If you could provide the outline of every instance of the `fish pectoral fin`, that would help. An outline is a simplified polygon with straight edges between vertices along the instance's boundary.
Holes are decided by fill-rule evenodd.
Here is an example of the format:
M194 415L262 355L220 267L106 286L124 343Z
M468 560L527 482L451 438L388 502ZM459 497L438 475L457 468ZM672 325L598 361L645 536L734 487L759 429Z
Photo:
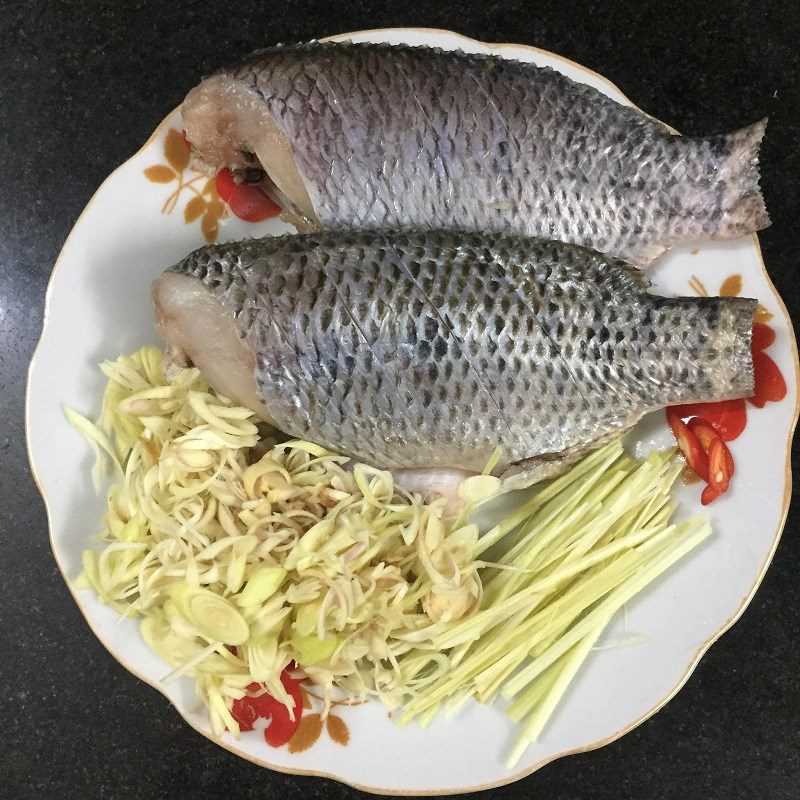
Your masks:
M630 264L626 264L628 269L647 268L667 250L670 245L656 242L644 244L635 251L629 258ZM647 289L651 282L645 278L646 284L637 283L636 285L641 288Z
M639 413L627 420L622 426L587 443L566 451L541 454L512 464L499 476L502 481L501 491L505 492L527 488L542 481L559 476L580 459L614 439L621 436L642 418L643 413Z
M521 461L508 467L500 476L502 483L502 491L507 492L527 488L542 481L559 476L584 455L594 449L594 445L590 447L582 448L557 454L545 454Z

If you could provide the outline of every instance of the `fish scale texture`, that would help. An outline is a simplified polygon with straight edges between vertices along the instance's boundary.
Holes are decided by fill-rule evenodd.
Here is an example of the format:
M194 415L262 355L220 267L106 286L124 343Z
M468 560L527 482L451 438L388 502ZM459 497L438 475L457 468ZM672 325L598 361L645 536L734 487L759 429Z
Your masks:
M280 429L383 467L445 466L480 470L496 447L502 447L502 466L534 458L578 452L627 427L647 411L673 402L747 395L752 387L749 341L756 301L736 298L670 299L648 295L646 279L632 267L578 247L524 237L437 232L374 231L370 232L328 232L254 240L200 248L172 270L201 279L235 317L240 336L255 357L258 390Z
M225 74L256 92L288 140L321 226L333 228L419 227L512 232L576 243L644 265L674 243L739 236L769 224L758 186L757 153L764 126L760 123L733 134L705 139L673 136L662 124L548 68L494 57L403 46L344 43L314 43L265 50Z

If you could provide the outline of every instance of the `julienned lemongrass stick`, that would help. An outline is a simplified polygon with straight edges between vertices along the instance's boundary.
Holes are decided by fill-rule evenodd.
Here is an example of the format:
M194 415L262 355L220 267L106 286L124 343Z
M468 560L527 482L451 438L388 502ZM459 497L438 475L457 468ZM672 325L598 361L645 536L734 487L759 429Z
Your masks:
M566 659L555 673L554 678L544 690L543 697L536 710L530 715L509 756L507 763L509 770L514 767L529 745L536 739L550 717L605 627L599 625L580 640L566 655Z
M527 671L523 670L509 681L502 693L506 697L512 697L522 686L529 685L552 660L562 656L565 649L569 654L568 660L564 663L563 670L537 709L531 714L510 755L507 764L509 768L513 767L530 744L535 741L579 668L616 611L671 566L711 534L710 526L704 523L696 532L687 536L673 548L668 549L643 572L633 577L596 609L597 614L588 616L546 654L532 663Z
M446 626L431 625L408 635L417 648L429 646L449 654L451 669L440 674L405 705L400 725L419 715L427 723L443 705L449 714L472 696L489 703L499 693L515 699L509 710L515 721L528 720L509 761L510 767L539 735L608 622L623 605L709 535L709 525L697 520L677 525L669 523L674 509L669 490L681 470L668 453L656 453L638 464L616 442L601 449L530 500L479 540L477 550L498 553L494 561L483 564L482 574L495 574L486 581L483 603L474 616Z
M589 455L569 471L554 481L512 512L493 528L480 538L476 555L484 552L532 517L544 504L572 485L580 484L581 478L592 472L595 480L601 477L611 463L617 460L624 451L620 441L615 441ZM591 482L592 477L587 477L587 482Z
M551 663L584 636L596 625L608 620L628 601L668 568L711 534L710 526L703 524L674 547L668 548L653 559L651 563L639 573L635 573L575 626L545 653L523 669L508 681L502 693L505 698L511 698ZM687 527L693 525L687 522Z

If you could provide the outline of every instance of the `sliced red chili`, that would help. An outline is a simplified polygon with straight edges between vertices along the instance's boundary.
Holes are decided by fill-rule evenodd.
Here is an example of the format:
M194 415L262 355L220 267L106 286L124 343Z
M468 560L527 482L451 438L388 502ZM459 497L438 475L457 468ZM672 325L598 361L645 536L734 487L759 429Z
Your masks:
M669 412L683 419L697 416L710 423L724 441L734 441L744 430L747 423L747 408L745 399L736 399L710 403L700 403L679 405L670 407Z
M302 715L302 698L299 681L289 676L285 669L281 676L281 680L285 689L296 702L293 709L294 719L292 719L290 711L283 704L273 700L275 706L272 711L269 725L264 730L265 741L272 747L280 747L288 743L299 726Z
M720 438L719 434L711 424L698 417L694 417L687 422L687 426L697 437L706 454L712 440Z
M713 439L710 445L708 455L708 483L715 491L721 494L728 490L731 474L727 448L721 439Z
M704 489L701 495L701 505L707 506L720 496L721 493L719 492L710 485L707 485Z
M755 352L762 351L768 348L775 342L776 336L775 330L768 325L756 321L753 325L751 345L751 349Z
M669 425L675 437L679 447L691 469L708 482L708 458L697 436L679 417L668 413L667 417Z
M698 438L706 454L708 455L712 440L721 438L716 430L705 420L695 417L688 421L687 425L695 434ZM723 443L728 472L732 478L735 470L734 460L729 448Z
M249 184L237 184L230 170L226 168L220 171L216 177L217 192L222 200L228 204L232 213L240 219L250 222L259 222L276 216L281 213L281 208L271 200L260 187Z
M254 730L253 725L260 714L251 697L245 695L243 698L234 700L231 710L231 714L238 724L241 731L245 732Z
M756 408L763 408L767 402L778 402L784 399L787 393L787 387L780 369L772 358L764 352L757 351L753 353L754 378L755 388L754 395L749 399Z

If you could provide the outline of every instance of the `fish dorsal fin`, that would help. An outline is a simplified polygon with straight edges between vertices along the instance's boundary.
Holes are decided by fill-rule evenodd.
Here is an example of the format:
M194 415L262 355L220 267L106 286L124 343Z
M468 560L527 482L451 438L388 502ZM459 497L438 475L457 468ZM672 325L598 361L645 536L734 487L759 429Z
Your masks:
M610 260L614 267L618 271L622 289L632 291L638 293L648 291L652 284L651 280L643 270L627 262L615 258Z

